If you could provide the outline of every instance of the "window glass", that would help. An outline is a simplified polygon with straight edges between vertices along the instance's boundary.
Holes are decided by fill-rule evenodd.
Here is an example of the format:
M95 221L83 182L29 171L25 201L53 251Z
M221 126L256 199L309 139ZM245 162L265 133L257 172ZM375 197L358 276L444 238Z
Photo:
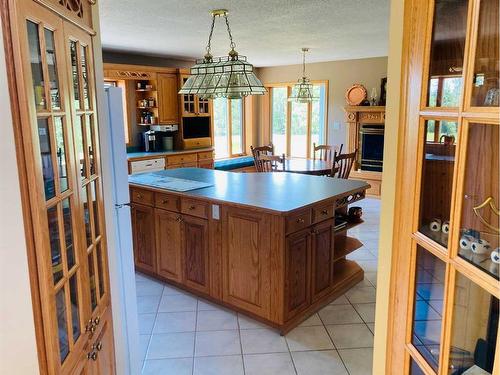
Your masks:
M49 237L51 254L51 258L53 277L54 284L56 284L62 279L63 275L63 271L62 258L60 238L59 226L58 213L57 206L53 206L47 210L48 231Z
M56 109L56 110L61 108L59 86L58 78L57 73L57 65L55 51L54 35L53 31L44 28L45 39L46 55L46 59L48 67L49 79L50 80L49 85L51 104L52 109Z
M287 152L286 139L287 117L287 107L288 103L287 98L287 87L276 87L271 90L272 94L271 125L272 129L271 140L274 146L275 154L280 155Z
M307 157L307 147L308 117L308 103L303 103L291 102L291 135L290 152L290 156L295 157Z
M33 85L35 105L37 110L46 109L45 84L43 74L42 60L41 56L39 35L38 28L38 24L28 21L27 26L28 38L31 62L32 85Z
M313 144L316 143L315 145L326 144L325 133L325 85L313 85L313 96L320 99L313 101L311 105L311 109L310 150L310 157L313 157Z
M67 320L65 298L65 289L61 288L56 295L56 304L57 324L59 343L60 359L62 364L66 358L69 353L69 344L68 333Z
M244 153L243 152L243 99L233 99L230 100L231 104L231 139L232 155Z
M223 98L218 98L213 100L213 107L214 115L213 113L214 129L215 157L219 159L222 158L229 157L228 128L228 108L227 99Z
M38 135L40 151L40 155L42 170L44 185L45 199L48 200L54 197L56 193L55 188L55 174L52 156L51 145L51 135L50 131L49 122L47 118L39 118L37 122L38 128Z

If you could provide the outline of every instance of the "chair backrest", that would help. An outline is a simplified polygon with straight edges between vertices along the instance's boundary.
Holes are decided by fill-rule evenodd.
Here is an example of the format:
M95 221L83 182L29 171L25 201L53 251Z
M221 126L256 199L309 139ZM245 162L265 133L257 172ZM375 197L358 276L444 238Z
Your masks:
M356 149L354 152L346 154L339 154L335 153L333 163L331 177L335 177L344 179L348 179L352 168L355 161L358 150Z
M336 145L316 145L316 143L313 143L313 159L315 160L317 159L327 161L332 161L334 157L335 153L339 154L342 152L343 144L340 144L340 146ZM317 151L318 153L318 158L317 155Z
M262 146L256 147L250 146L254 160L254 162L257 172L262 172L262 163L260 159L261 155L274 155L274 147L271 143L267 146Z
M285 171L285 154L281 155L283 156L273 155L260 155L260 159L262 170L259 172L270 172Z

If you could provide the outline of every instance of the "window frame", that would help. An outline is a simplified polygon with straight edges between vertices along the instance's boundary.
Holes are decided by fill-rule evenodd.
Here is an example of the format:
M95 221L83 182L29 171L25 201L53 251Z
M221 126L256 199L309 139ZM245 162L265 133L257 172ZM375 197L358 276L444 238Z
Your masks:
M213 128L214 140L214 144L215 158L216 160L245 156L247 155L246 148L246 129L245 112L246 102L245 98L241 98L241 153L233 153L232 144L232 99L226 98L227 108L227 136L228 154L222 157L218 157L216 152L215 137L215 110L212 115L214 124ZM218 98L214 100L222 100L225 98Z
M123 80L115 79L104 78L104 84L111 84L115 87L121 88L123 91L122 100L123 110L124 130L126 147L131 146L132 142L132 136L131 125L130 127L131 122L129 119L129 112L127 102L127 81Z
M292 89L296 82L281 82L279 83L265 84L265 86L268 91L269 109L268 120L269 142L273 143L273 124L272 120L273 114L273 95L272 90L276 88L287 88L287 100L290 96L292 92ZM325 144L328 144L328 114L329 92L329 80L311 80L311 84L316 85L324 85L325 94L324 97L324 120L323 118L324 125L323 136L325 140ZM286 147L285 154L287 157L291 157L291 124L292 102L287 101L287 114L285 134L286 134ZM312 103L307 103L307 158L312 158L312 145L311 140L312 136L311 132L312 110ZM293 156L298 158L300 156Z

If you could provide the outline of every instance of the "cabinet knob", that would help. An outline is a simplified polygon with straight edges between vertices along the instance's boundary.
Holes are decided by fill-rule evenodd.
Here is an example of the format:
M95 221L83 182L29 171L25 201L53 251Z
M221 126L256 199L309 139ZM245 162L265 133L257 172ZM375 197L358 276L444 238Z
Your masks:
M182 222L183 220L181 216L178 216L176 219L177 222Z
M193 205L189 207L189 210L194 210L197 208Z
M142 199L143 197L143 195L139 193L137 194L137 198Z
M163 201L162 199L162 204L166 204L170 201L168 199L164 199Z
M306 222L305 221L303 218L299 218L298 220L297 218L297 223L298 223L302 224Z
M324 209L326 210L322 210L321 213L323 215L328 215L328 210Z

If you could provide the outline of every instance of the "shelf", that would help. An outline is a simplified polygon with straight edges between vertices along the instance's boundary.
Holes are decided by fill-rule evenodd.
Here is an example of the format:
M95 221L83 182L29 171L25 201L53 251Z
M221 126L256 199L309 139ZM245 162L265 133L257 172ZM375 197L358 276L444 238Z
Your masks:
M136 89L136 92L155 92L158 90L152 89Z
M136 125L141 126L150 126L157 125L159 124L153 123L154 124L148 123L139 123Z
M347 222L347 224L346 226L335 230L335 233L339 233L343 231L346 231L352 229L356 227L364 222L362 219L360 222L355 222L357 223L351 222Z
M460 247L458 255L463 259L477 267L496 279L496 281L500 279L499 265L493 262L490 257L490 253L486 254L476 254L469 250L461 249Z
M157 107L155 106L151 107L137 107L137 109L157 109Z
M341 235L336 235L334 242L334 262L341 260L347 255L363 246L363 243L357 239L352 237Z
M332 284L334 285L345 281L347 279L354 276L356 273L363 272L362 268L355 262L350 260L344 259L340 259L339 261L334 263L333 280Z

